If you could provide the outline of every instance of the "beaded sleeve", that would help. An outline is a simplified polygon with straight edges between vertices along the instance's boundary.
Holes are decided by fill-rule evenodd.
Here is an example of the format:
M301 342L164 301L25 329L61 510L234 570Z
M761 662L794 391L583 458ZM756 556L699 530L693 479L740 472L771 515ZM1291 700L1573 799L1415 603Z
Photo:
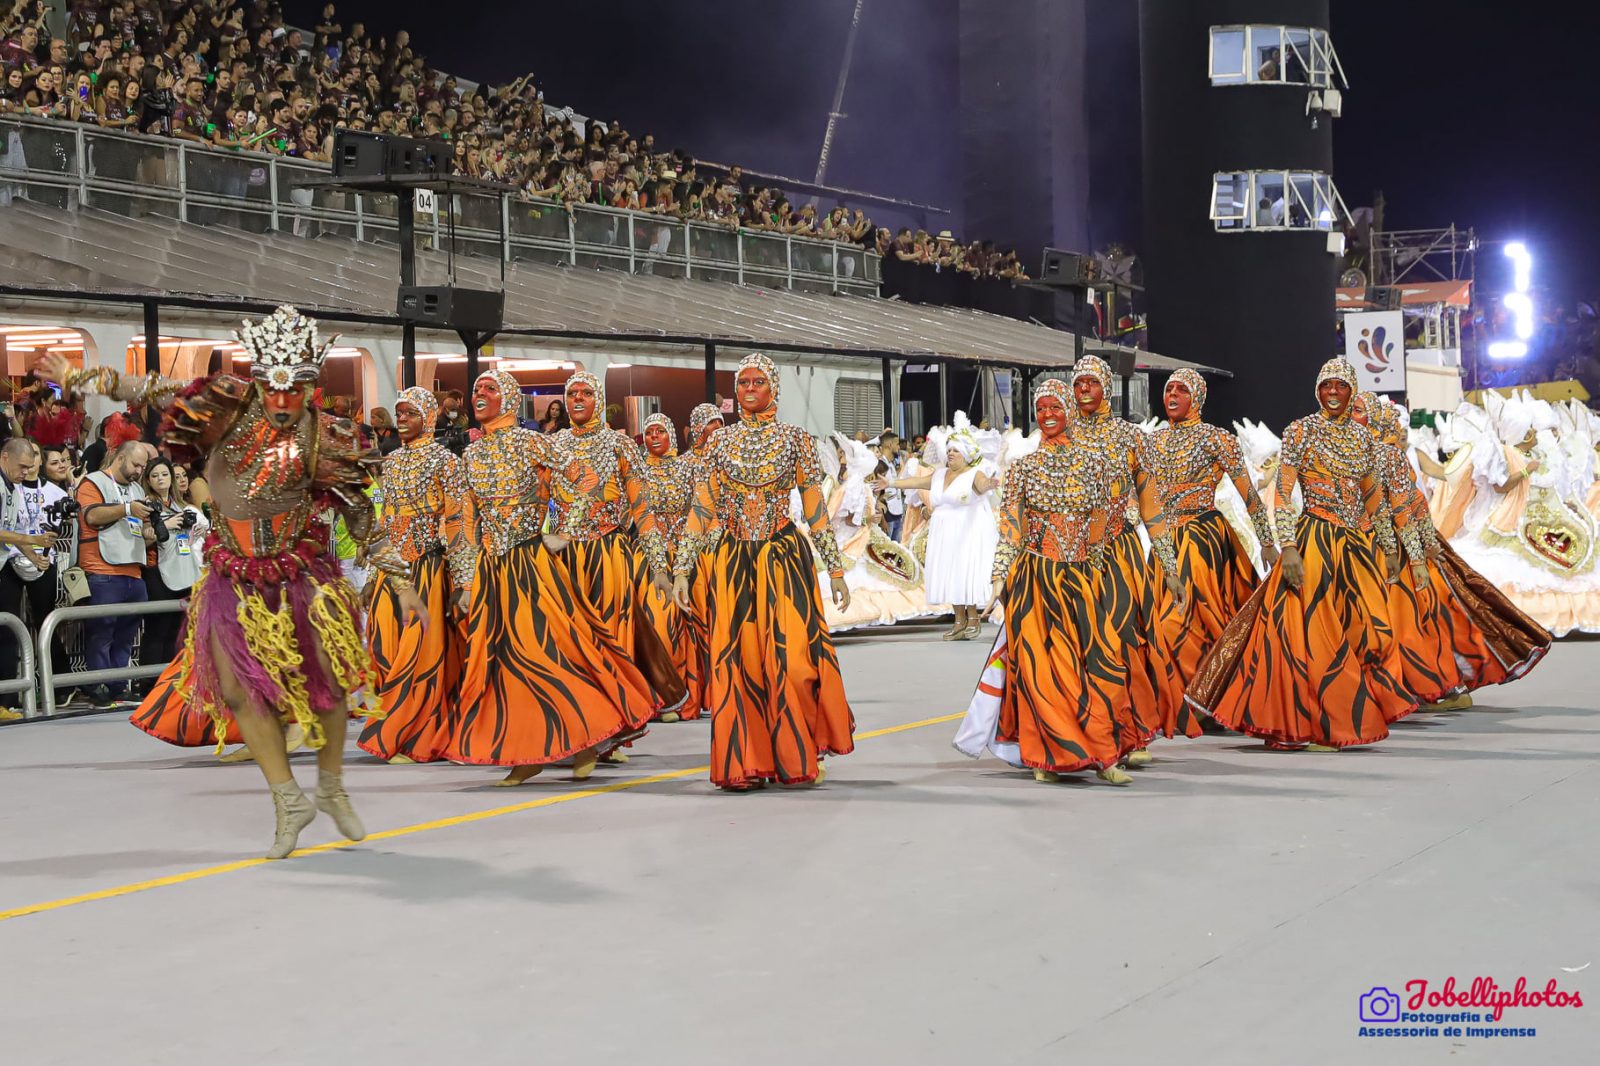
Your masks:
M999 538L995 553L991 576L991 581L1005 581L1022 551L1024 531L1022 513L1024 492L1022 471L1019 464L1015 464L1006 474L1002 488L1002 498L998 514Z
M633 439L619 436L618 451L618 473L627 502L628 511L637 532L637 541L646 559L652 577L666 580L673 571L668 545L661 529L661 524L649 504L648 492L641 474L644 463L643 454Z
M1161 564L1165 573L1176 577L1179 573L1173 536L1167 524L1155 479L1149 472L1152 468L1148 438L1142 435L1136 447L1139 463L1134 476L1135 495L1140 519L1144 524L1150 538L1152 554Z
M1213 435L1218 447L1217 461L1223 472L1234 484L1244 501L1248 515L1257 538L1262 546L1274 542L1274 532L1270 524L1266 508L1251 477L1237 438L1232 434L1220 430Z
M796 448L795 486L800 492L803 516L811 532L811 539L831 578L842 578L844 574L843 558L826 509L826 503L821 488L823 477L820 459L815 442L811 438L796 430L801 436Z
M444 507L440 525L440 534L453 586L458 589L470 589L477 562L478 547L471 533L470 513L470 497L463 463L458 456L451 455L444 467L440 478L443 491Z
M684 530L680 537L673 565L674 576L687 577L693 574L700 553L704 550L715 525L716 499L721 490L721 475L714 465L708 465L708 476L696 479L693 486L693 495L690 501Z
M1298 421L1287 428L1283 439L1275 489L1277 503L1274 515L1275 535L1274 541L1281 548L1294 547L1297 517L1292 504L1293 492L1298 475L1298 467L1305 459L1305 427Z
M110 368L102 367L68 372L61 384L63 391L102 395L135 405L149 405L161 408L168 406L183 388L183 384L152 371L142 376L125 376Z

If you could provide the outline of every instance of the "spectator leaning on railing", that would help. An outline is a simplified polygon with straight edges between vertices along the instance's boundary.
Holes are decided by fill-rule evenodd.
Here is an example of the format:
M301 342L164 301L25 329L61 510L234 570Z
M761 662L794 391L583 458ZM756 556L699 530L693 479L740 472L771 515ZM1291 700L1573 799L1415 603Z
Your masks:
M41 516L31 509L23 485L37 468L38 449L31 441L13 437L0 446L0 545L5 546L5 556L0 562L0 611L22 617L24 596L29 594L30 585L52 571L49 554L54 538L42 528ZM11 679L17 676L19 652L14 635L10 630L0 631L0 678ZM0 721L13 720L20 716L10 707L16 702L13 695L0 698ZM42 607L46 614L53 605L53 585L51 581L51 593ZM43 617L35 603L36 623Z
M147 601L142 569L149 545L155 542L155 532L149 521L154 511L145 500L141 481L149 453L144 442L132 441L119 445L103 470L89 472L76 489L80 509L78 563L86 575L90 591L89 604L102 605ZM90 670L127 667L140 622L137 614L85 619L83 626L86 665ZM123 692L126 686L101 684L90 690L90 699L97 708L110 707Z

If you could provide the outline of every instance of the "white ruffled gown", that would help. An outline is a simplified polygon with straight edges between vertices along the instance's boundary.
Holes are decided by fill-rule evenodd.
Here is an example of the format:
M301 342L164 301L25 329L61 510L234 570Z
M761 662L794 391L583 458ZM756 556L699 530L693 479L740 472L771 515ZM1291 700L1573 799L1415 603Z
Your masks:
M973 467L951 478L945 469L933 471L929 497L932 508L924 567L924 587L927 604L981 606L988 602L991 594L991 573L998 541L998 527L991 501L992 492L979 493L974 483L980 471Z

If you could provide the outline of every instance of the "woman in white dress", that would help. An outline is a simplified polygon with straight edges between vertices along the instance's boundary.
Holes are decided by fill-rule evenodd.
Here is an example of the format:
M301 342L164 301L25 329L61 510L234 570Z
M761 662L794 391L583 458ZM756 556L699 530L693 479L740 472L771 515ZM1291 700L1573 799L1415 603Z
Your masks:
M946 442L944 466L926 475L882 481L884 487L927 491L931 508L923 586L928 604L950 604L954 611L954 627L942 637L946 640L968 640L980 634L983 604L989 602L992 565L998 541L998 526L991 504L991 492L998 484L978 465L982 455L979 441L969 429L951 433Z

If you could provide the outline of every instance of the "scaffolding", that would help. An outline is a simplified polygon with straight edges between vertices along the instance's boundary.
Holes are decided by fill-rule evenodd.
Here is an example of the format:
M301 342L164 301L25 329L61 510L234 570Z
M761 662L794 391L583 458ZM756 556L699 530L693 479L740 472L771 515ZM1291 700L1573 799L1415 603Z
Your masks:
M1371 285L1379 287L1397 286L1407 282L1475 280L1475 256L1480 243L1472 228L1460 229L1453 224L1443 229L1388 231L1373 230L1372 236L1371 267Z

